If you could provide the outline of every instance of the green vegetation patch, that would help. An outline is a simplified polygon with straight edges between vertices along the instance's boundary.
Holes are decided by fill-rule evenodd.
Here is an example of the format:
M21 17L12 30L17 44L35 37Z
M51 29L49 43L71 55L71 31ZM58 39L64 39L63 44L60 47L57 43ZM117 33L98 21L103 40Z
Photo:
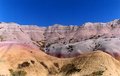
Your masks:
M26 76L27 73L25 71L21 70L14 71L11 69L9 69L11 76Z
M103 75L104 71L97 71L92 73L94 75L100 76Z
M68 64L66 65L61 68L61 72L66 72L66 75L69 75L76 72L80 72L81 70L82 69L78 69L74 64Z

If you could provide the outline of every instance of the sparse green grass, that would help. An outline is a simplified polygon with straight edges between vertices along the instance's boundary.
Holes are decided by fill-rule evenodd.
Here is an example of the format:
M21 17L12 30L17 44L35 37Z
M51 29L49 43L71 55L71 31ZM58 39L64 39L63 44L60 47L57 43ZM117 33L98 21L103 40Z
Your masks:
M94 75L100 76L103 75L104 71L97 71L92 73Z
M96 71L89 75L83 75L86 76L102 76L104 72L105 71L99 70L101 71Z
M2 40L4 39L2 35L0 35L0 41L4 41Z
M26 72L22 70L14 71L11 69L9 69L11 76L26 76L27 73Z
M78 69L74 64L70 64L66 65L61 68L61 72L65 72L67 76L68 75L69 75L76 72L80 72L81 70L82 69Z

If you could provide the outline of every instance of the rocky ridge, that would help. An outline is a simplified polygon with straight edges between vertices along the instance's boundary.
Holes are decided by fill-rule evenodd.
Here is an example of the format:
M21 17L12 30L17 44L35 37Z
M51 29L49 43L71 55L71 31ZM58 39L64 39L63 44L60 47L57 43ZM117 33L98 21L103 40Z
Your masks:
M106 23L85 23L84 25L80 26L69 25L69 26L58 25L58 24L52 26L46 27L39 27L34 25L28 26L30 25L21 25L14 23L0 23L0 75L3 76L120 76L120 72L119 74L120 68L120 46L119 48L120 42L120 31L119 33L120 27L120 20L114 20L114 21Z
M43 51L51 55L59 57L71 57L83 54L89 52L95 51L97 50L101 50L117 58L119 58L119 53L120 35L120 31L119 33L120 27L120 20L118 19L115 20L110 22L104 23L93 23L89 22L84 24L81 26L73 25L65 26L57 24L56 24L52 26L45 27L41 27L34 25L21 25L14 23L0 23L0 38L1 42L6 41L16 41L31 45L32 45L36 48L38 48Z

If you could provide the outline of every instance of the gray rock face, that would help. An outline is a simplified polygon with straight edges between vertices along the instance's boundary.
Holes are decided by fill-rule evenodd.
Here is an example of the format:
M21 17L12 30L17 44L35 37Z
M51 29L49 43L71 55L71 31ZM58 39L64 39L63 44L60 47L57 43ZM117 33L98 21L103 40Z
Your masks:
M110 54L113 56L119 56L120 54L120 33L120 19L105 23L89 23L91 22L86 23L81 26L75 25L64 26L62 25L56 24L52 26L46 27L39 27L34 25L28 26L30 25L21 25L14 23L0 23L0 40L3 41L13 41L24 42L22 43L33 45L51 55L59 57L71 57L86 53L98 50L101 50Z
M56 56L58 56L58 54L61 54L62 57L71 57L81 54L83 54L98 50L102 50L102 51L106 52L115 57L118 56L120 56L120 50L119 52L120 48L119 45L120 47L120 38L109 38L103 39L105 38L101 38L97 39L92 39L78 42L66 44L67 45L57 44L58 43L51 45L48 49L50 50L45 52L49 52L49 54Z
M120 56L120 50L119 52L120 46L120 30L120 20L114 20L114 21L106 23L86 23L82 26L62 26L57 25L48 27L46 31L45 30L46 48L46 52L49 54L60 57L70 57L77 56L77 55L86 53L98 50L101 50L110 54L113 56Z

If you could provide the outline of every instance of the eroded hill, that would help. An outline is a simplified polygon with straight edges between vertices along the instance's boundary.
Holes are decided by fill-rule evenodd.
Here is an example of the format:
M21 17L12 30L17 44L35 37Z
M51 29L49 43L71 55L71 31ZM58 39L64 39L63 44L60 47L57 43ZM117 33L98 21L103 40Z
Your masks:
M120 31L119 33L120 27L120 20L118 19L115 20L110 22L104 23L89 23L91 22L86 23L81 26L77 25L71 25L65 26L57 24L56 24L52 26L45 27L41 27L34 25L22 25L14 23L0 23L0 38L1 42L8 41L15 41L29 45L32 45L38 49L39 49L47 53L47 54L59 57L72 57L76 56L90 52L96 51L97 50L101 50L109 54L118 59L119 59L120 54L119 50L120 50L119 44L120 46Z
M75 57L71 58L57 58L46 54L38 49L35 48L28 45L27 45L20 43L7 42L5 43L0 43L0 75L5 76L119 76L120 74L120 62L118 61L108 54L101 51L96 51L92 53L89 53Z

